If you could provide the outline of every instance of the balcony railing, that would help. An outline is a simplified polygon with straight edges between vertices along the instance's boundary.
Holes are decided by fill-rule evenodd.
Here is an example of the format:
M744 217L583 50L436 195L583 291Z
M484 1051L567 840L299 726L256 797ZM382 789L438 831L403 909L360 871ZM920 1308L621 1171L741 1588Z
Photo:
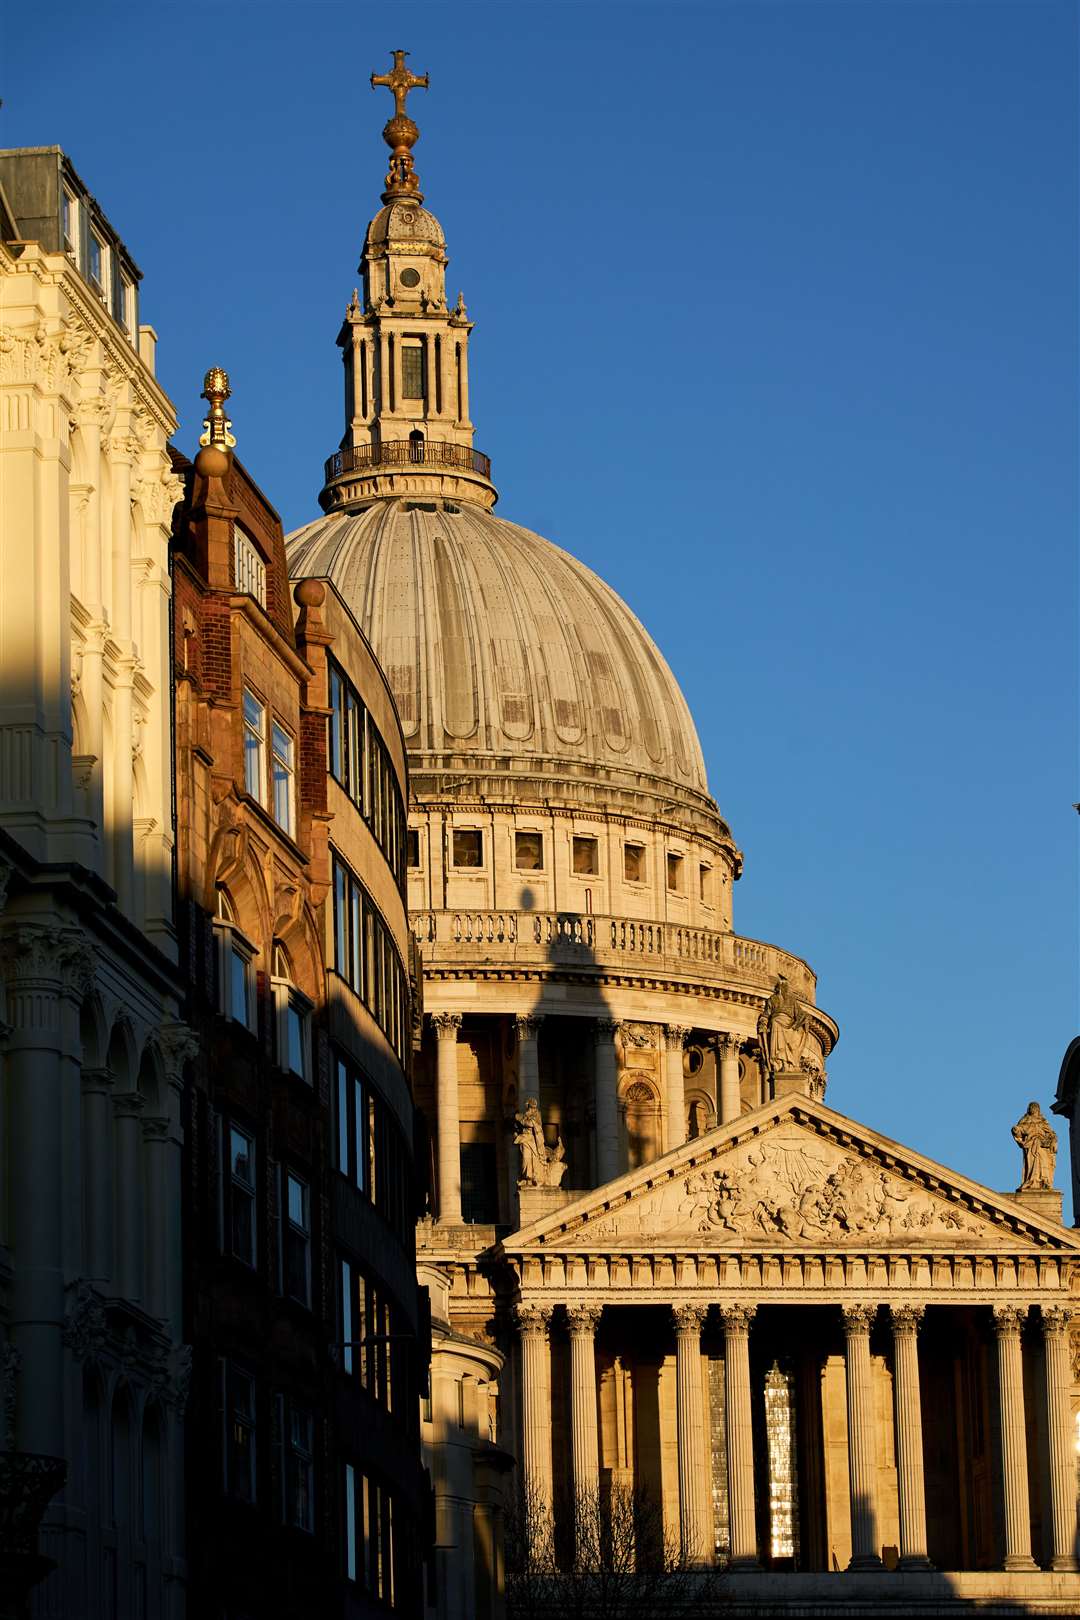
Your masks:
M429 440L419 437L350 446L333 454L325 463L325 481L329 482L345 474L390 468L407 469L425 467L454 469L474 473L488 480L492 474L490 458L477 450L450 442Z

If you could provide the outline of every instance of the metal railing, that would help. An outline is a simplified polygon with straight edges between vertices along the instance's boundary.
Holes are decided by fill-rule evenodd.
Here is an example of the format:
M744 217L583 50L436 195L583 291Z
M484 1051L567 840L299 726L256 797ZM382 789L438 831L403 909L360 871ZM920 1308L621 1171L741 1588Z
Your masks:
M462 470L490 479L491 467L490 457L467 446L417 437L408 439L350 446L333 454L325 463L325 478L327 482L344 474L389 468L435 467Z

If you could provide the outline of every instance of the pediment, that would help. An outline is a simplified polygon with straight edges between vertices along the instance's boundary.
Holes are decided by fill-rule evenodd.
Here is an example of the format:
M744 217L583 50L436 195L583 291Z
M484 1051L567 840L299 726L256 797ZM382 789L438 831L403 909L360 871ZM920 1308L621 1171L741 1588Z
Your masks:
M890 1140L802 1095L779 1100L715 1130L526 1226L503 1241L505 1254L560 1250L712 1250L921 1251L1080 1250L1079 1234Z

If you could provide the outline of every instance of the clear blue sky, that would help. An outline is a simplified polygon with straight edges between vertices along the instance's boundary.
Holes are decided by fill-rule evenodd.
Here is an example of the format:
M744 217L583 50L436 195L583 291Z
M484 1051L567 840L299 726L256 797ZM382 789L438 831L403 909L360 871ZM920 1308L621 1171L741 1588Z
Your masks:
M493 456L502 512L565 545L620 589L664 649L696 715L714 792L746 855L735 927L806 955L843 1034L831 1066L830 1103L996 1187L1015 1187L1020 1159L1008 1132L1031 1097L1049 1107L1064 1046L1077 1031L1077 318L1077 9L1072 3L658 4L249 4L37 7L8 16L0 143L64 145L144 270L143 316L159 330L159 373L182 417L178 443L190 453L199 433L201 374L213 362L230 370L239 450L291 527L316 516L321 464L340 438L340 366L334 340L384 170L388 97L367 84L400 44L433 85L416 96L419 172L474 319L472 402L478 446Z

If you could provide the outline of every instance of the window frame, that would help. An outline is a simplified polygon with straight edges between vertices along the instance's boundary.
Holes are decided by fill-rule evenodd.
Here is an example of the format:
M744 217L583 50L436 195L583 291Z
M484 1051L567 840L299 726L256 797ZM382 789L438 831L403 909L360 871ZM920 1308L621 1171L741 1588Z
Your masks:
M402 400L422 401L426 400L426 344L419 340L402 338L399 349ZM416 376L407 380L406 373L406 357L411 365L415 359ZM414 383L416 391L412 391Z
M218 994L217 1002L219 1014L254 1034L258 1031L256 974L255 961L258 951L256 945L245 936L233 918L232 907L224 890L218 888L218 913L212 924L217 946ZM241 965L245 990L244 1017L239 1017L233 995L234 987L233 970L236 962Z
M223 1208L222 1215L222 1247L224 1253L254 1271L258 1270L258 1190L258 1145L254 1134L229 1116L222 1119L222 1157L226 1172L221 1179ZM237 1175L234 1169L233 1138L234 1134L247 1143L251 1177L246 1181ZM236 1244L237 1214L241 1197L245 1200L250 1226L250 1237L244 1253Z
M106 239L95 226L94 221L89 221L87 229L87 278L92 288L101 300L108 306L110 288L109 271L109 247ZM97 272L95 274L95 250L96 248Z
M685 896L686 891L685 880L685 869L686 863L684 853L668 849L666 853L665 871L666 875L666 889L669 894L676 894ZM672 882L673 875L677 878L677 882Z
M233 586L238 593L252 596L265 611L267 575L266 562L253 539L240 524L233 522Z
M571 875L583 878L594 878L600 876L600 835L584 833L580 834L571 834ZM577 864L577 855L579 846L591 846L593 864L588 869L580 869Z
M315 1534L315 1495L316 1473L314 1412L285 1395L277 1395L277 1414L280 1492L279 1511L281 1522L287 1527L311 1535ZM307 1475L305 1523L294 1511L296 1497L293 1476L295 1468L302 1468ZM307 1444L297 1444L294 1421L298 1419L307 1425Z
M244 749L244 790L265 810L267 806L267 727L270 714L269 707L246 683L243 687L242 710L242 729ZM261 718L261 730L257 730L248 710L249 699ZM253 758L257 766L255 771L252 767ZM252 785L254 776L256 786Z
M286 1298L310 1310L312 1303L312 1281L313 1243L311 1210L312 1204L310 1183L285 1165L282 1170L281 1227L282 1237L282 1291ZM292 1253L295 1249L302 1257L302 1293L297 1293L292 1286ZM300 1191L302 1221L294 1220L291 1210L291 1195L294 1184Z
M646 844L629 841L623 841L623 882L643 886L647 883L647 848ZM635 877L629 876L627 856L630 850L638 852L640 859L639 875Z
M514 869L518 872L537 872L541 873L545 871L545 839L543 831L529 828L514 828ZM519 859L519 851L518 842L520 838L537 839L539 846L539 859L536 864L523 866Z
M450 827L450 844L451 866L454 871L469 872L481 872L485 870L484 847L484 830L476 826L454 826ZM461 864L457 858L457 840L459 835L475 837L478 841L479 858L475 863Z
M219 1361L220 1395L222 1423L222 1485L224 1495L231 1500L254 1506L258 1501L258 1394L256 1377L244 1367L229 1358L222 1357ZM248 1472L250 1483L250 1494L241 1494L235 1487L236 1428L246 1433L249 1447ZM241 1382L245 1385L248 1398L247 1412L239 1413L234 1398L234 1387Z
M292 732L271 714L269 730L270 813L277 824L290 838L295 839L296 827L296 739ZM278 797L279 780L286 786L285 820L278 813ZM278 738L283 739L285 746L284 753L278 746Z
M280 971L283 965L280 955L275 965L278 970L271 980L275 1017L275 1048L277 1065L283 1072L293 1074L309 1085L313 1084L312 1038L312 1014L315 1003L294 984L290 974ZM291 1059L289 1033L290 1014L299 1019L301 1068L294 1068Z
M80 245L80 219L79 200L76 194L66 183L62 183L61 192L61 232L65 254L79 269L81 260ZM65 225L65 212L67 216Z

